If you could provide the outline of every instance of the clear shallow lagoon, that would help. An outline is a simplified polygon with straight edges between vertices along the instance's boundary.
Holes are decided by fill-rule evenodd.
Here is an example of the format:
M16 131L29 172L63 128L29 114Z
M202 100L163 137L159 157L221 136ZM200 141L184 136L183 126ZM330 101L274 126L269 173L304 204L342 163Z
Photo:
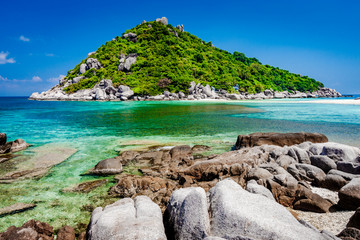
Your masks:
M114 184L110 176L108 184L88 194L70 193L62 193L62 189L87 180L94 180L94 176L79 176L99 161L116 155L118 151L134 147L168 144L205 144L213 147L213 152L222 152L230 149L235 142L237 135L262 131L291 132L304 131L325 133L330 140L360 147L360 105L315 104L312 99L300 100L281 100L225 102L187 102L183 101L165 102L64 102L30 101L25 98L0 98L0 131L8 134L9 140L22 138L35 147L47 144L65 145L75 148L79 151L63 163L52 168L49 175L38 180L27 180L9 184L0 184L0 208L18 202L35 202L39 205L33 210L0 218L0 232L12 225L20 225L32 218L48 222L57 228L66 223L75 227L78 222L87 223L90 215L91 205L95 206L114 200L106 197L109 186Z

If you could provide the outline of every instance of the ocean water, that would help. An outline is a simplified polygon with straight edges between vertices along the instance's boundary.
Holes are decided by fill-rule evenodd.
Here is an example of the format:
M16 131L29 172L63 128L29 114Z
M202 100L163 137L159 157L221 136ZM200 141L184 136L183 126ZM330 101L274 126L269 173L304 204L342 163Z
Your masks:
M216 102L212 101L198 102L177 101L169 102L72 102L30 101L25 98L0 98L0 132L6 132L10 141L20 137L33 145L23 153L31 155L31 150L40 146L63 146L77 149L77 153L53 168L47 176L36 180L24 180L9 184L0 184L0 208L19 202L34 202L38 206L32 210L0 218L0 232L12 225L20 225L33 218L47 222L57 228L67 224L82 230L88 221L92 209L96 206L101 206L116 200L107 195L108 188L115 184L112 177L104 177L110 180L107 184L89 193L63 193L63 189L85 181L105 178L82 175L100 160L115 156L122 150L156 145L205 144L213 148L212 153L218 153L230 150L236 140L237 135L255 132L296 132L301 131L318 132L326 134L330 140L360 147L360 105L318 104L311 99L292 100L240 101Z

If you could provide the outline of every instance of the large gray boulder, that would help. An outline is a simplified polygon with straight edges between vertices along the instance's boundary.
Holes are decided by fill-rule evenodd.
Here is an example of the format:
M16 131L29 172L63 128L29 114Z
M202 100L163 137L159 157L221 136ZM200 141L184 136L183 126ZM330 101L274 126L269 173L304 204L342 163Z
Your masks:
M360 156L360 149L358 148L342 144L332 142L328 142L328 143L323 144L323 148L321 154L321 155L325 155L336 161L341 161L352 162L357 159L356 158Z
M314 155L310 157L311 164L321 169L326 173L330 171L332 169L336 169L337 167L336 162L335 164L334 160L333 160L326 156L320 155Z
M261 185L257 184L258 183L254 180L249 180L246 186L246 190L251 193L259 194L268 198L275 201L275 200L270 190Z
M135 43L137 42L137 35L134 33L130 32L130 33L125 34L124 33L123 38L125 38Z
M84 63L80 65L80 69L79 72L80 74L84 74L88 69L88 67L86 63Z
M86 62L86 64L88 68L88 69L92 69L92 68L96 69L100 69L102 67L101 63L96 59L94 58L88 58Z
M198 187L196 188L192 187L190 188L184 188L177 190L173 192L171 198L164 214L164 220L168 239L190 239L199 240L204 238L208 236L210 231L210 223L208 214L206 194L204 189Z
M105 100L106 98L106 94L104 89L98 88L95 90L95 99L98 100Z
M163 224L161 211L159 207L146 196L137 196L134 201L130 198L125 198L107 206L103 210L100 206L93 211L87 232L87 240L115 240L120 239L124 240L143 239L147 239L166 240L166 237Z
M206 86L202 88L203 92L203 93L207 95L207 97L213 97L215 95L212 91L210 86L207 84Z
M300 163L307 164L311 164L311 162L309 156L309 155L306 150L300 148L296 146L294 146L289 149L289 153L288 154Z
M302 164L298 163L300 164L295 164L296 168L300 171L301 176L304 176L303 180L307 180L313 182L317 185L325 179L326 175L323 170L315 166L307 164Z
M119 62L118 71L123 71L127 72L130 71L132 65L136 63L137 59L137 55L136 53L132 53L125 57L125 55L120 55Z
M337 169L341 171L353 174L355 174L359 175L360 173L360 162L348 162L338 161L337 164Z
M120 94L117 94L121 97L124 97L129 98L134 95L133 89L132 91L128 86L122 85L120 85L118 89L118 93Z
M277 239L282 240L297 239L301 240L306 239L327 239L324 235L313 229L306 227L297 221L286 208L272 200L260 195L247 192L239 185L232 180L226 179L218 183L210 191L210 215L212 216L211 225L211 232L213 236L220 237L227 239Z
M360 208L360 178L354 178L347 184L343 187L342 187L338 193L339 197L339 200L338 205L342 208L348 210L356 210L359 206Z
M168 19L165 17L161 17L163 18L158 18L157 17L156 22L159 22L165 25L168 25Z

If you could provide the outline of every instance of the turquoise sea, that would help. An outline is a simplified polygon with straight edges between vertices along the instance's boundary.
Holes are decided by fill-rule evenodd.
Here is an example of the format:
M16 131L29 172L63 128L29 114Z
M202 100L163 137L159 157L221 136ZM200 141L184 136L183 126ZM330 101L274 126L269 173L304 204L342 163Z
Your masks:
M23 153L31 155L31 150L43 145L50 146L66 146L79 150L73 156L51 169L49 175L37 180L25 180L10 184L0 184L0 208L19 202L32 202L37 204L36 209L0 218L0 232L12 225L21 225L32 218L48 222L57 228L67 224L82 230L88 221L93 206L103 205L114 200L107 196L107 191L114 182L110 176L107 184L87 194L81 193L65 193L60 190L88 180L94 180L95 176L82 176L82 174L95 165L99 160L115 156L122 150L156 145L197 144L205 144L213 147L212 152L218 153L230 150L236 139L237 135L255 132L293 132L304 131L325 133L330 140L360 147L360 105L323 104L313 103L314 99L289 100L239 101L218 102L212 101L191 102L185 101L159 102L74 102L30 101L25 98L0 98L0 132L6 132L10 141L21 137L33 146ZM8 171L0 163L0 172Z

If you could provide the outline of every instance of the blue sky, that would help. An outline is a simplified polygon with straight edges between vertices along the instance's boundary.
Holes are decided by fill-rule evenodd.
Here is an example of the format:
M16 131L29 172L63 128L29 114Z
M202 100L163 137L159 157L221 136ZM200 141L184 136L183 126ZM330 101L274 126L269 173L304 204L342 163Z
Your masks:
M225 50L244 52L247 56L259 58L260 62L312 77L324 83L327 87L334 88L343 93L360 93L360 1L309 1L305 0L299 1L242 1L175 1L171 3L167 1L69 1L65 0L27 1L0 1L1 18L0 31L0 96L27 96L33 92L46 90L56 84L59 76L64 75L91 52L114 37L119 36L126 30L140 24L142 20L150 21L166 15L171 25L184 24L185 30Z

